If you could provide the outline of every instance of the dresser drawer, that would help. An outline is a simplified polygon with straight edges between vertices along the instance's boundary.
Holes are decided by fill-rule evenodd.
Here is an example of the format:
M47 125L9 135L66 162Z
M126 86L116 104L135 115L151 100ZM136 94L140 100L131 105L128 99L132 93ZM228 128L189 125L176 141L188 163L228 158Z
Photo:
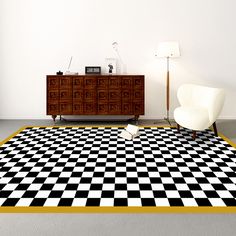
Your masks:
M83 107L84 111L84 115L93 115L97 114L97 107L96 103L92 102L85 102Z
M116 90L112 89L113 90L109 90L109 102L116 101L121 101L121 91L120 90Z
M136 77L134 77L133 82L134 89L143 89L144 87L144 77L140 76L141 77L138 76Z
M72 105L71 101L63 101L65 102L61 102L59 103L60 115L68 115L72 114Z
M108 84L109 80L108 79L110 78L104 77L98 77L97 80L97 89L108 89L108 88L109 82Z
M55 76L49 76L51 77L47 77L47 89L51 90L55 89L59 89L59 78Z
M59 90L48 90L47 95L47 99L50 100L58 100L59 98Z
M116 77L112 78L114 77L109 77L109 89L120 89L121 87L121 81L120 77Z
M142 102L134 102L133 105L133 114L144 115L144 103Z
M55 115L59 114L59 103L56 101L48 101L47 108L47 115Z
M71 89L72 85L72 78L68 77L62 77L64 78L60 78L60 89Z
M97 94L97 98L98 102L102 101L105 102L103 101L108 101L108 90L98 90Z
M114 115L121 115L121 102L109 102L109 114Z
M124 89L126 90L122 90L121 94L122 100L123 101L131 101L132 97L132 91L130 90Z
M69 89L60 89L59 94L60 101L65 100L72 100L72 91Z
M122 114L125 115L132 115L133 113L133 104L129 102L123 102L122 105Z
M84 88L95 89L96 89L97 83L97 78L96 77L92 77L88 76L90 77L85 77L84 80Z
M134 90L133 93L133 100L136 101L141 101L139 100L143 101L144 99L144 91L140 89L138 90Z
M89 89L85 89L84 92L84 100L85 102L92 101L96 101L97 94L96 90Z
M98 102L97 109L97 114L100 115L107 115L109 111L108 103L104 103L100 102L99 104Z
M84 111L83 106L84 106L83 102L74 102L73 105L73 115L83 115L84 112L83 109Z
M84 77L74 77L72 78L73 84L73 89L83 89L83 85Z
M122 77L121 82L122 89L131 89L133 85L133 78L131 77Z
M82 101L83 99L83 92L84 94L83 90L73 90L73 101Z

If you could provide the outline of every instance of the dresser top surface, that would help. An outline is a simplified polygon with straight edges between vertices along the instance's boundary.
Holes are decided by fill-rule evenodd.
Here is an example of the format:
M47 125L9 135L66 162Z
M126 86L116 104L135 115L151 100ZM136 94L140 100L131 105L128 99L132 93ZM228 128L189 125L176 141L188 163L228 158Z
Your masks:
M105 77L132 77L130 76L135 77L137 76L138 77L143 76L144 78L144 75L140 75L128 74L123 75L121 74L81 74L77 75L46 75L49 77L82 77L80 76L85 77L89 76L96 77L102 77L100 76Z

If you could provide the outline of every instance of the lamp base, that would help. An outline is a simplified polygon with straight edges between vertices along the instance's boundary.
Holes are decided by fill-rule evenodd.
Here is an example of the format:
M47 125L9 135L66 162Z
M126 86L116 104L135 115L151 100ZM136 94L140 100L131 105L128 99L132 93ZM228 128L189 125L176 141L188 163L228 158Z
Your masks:
M164 120L168 122L171 127L171 124L170 119L165 117Z

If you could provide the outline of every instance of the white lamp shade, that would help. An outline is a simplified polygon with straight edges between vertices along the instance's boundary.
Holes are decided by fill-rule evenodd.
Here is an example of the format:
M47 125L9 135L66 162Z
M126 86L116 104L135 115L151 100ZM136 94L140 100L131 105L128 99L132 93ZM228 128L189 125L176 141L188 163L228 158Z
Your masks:
M159 42L157 53L157 57L180 57L179 43L177 42L161 42L160 44Z

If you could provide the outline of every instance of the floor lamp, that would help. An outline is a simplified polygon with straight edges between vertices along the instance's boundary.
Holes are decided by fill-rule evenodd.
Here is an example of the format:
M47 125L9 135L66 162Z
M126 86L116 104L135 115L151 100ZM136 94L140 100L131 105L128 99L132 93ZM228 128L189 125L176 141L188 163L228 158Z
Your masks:
M178 42L160 42L158 46L157 55L155 56L159 57L163 57L167 59L167 68L166 87L166 116L164 119L171 125L169 117L170 103L170 83L169 62L169 58L178 57L180 57L180 53L179 46Z

